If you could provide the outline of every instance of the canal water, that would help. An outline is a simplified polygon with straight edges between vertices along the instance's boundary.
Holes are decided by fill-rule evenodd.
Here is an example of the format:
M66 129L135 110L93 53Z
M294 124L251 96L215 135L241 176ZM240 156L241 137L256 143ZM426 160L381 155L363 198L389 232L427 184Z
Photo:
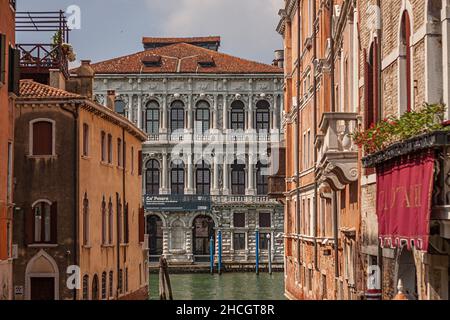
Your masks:
M172 286L173 294L175 300L285 300L284 293L284 273L280 272L272 275L265 273L261 273L257 275L254 273L226 273L221 275L199 274L174 274L170 276ZM158 286L159 278L159 274L150 274L150 300L159 300L159 290Z

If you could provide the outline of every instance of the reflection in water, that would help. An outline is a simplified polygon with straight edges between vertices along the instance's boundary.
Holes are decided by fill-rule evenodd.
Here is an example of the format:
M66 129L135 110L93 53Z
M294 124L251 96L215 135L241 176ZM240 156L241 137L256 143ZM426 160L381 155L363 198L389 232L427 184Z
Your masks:
M284 273L275 273L271 276L266 273L262 273L258 276L253 273L228 273L221 276L205 274L174 274L170 276L172 285L174 299L177 300L284 300ZM152 300L159 298L158 279L158 274L150 274L150 296Z

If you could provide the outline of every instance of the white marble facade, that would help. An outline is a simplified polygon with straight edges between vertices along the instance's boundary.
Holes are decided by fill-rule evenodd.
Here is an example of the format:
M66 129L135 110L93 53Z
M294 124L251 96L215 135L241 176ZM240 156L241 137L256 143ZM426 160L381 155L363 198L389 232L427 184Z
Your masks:
M214 232L216 239L218 231L222 231L223 241L223 259L225 264L239 261L250 262L255 261L255 238L256 230L271 234L273 240L283 232L283 207L257 190L257 169L256 164L261 156L261 148L254 148L250 141L262 141L264 149L275 150L282 139L281 121L283 114L283 74L240 75L169 75L165 74L119 75L96 75L94 86L95 100L106 105L108 90L115 90L117 100L123 101L125 108L125 116L149 134L149 140L143 145L143 194L149 193L146 187L146 168L149 161L156 160L159 167L159 195L171 195L171 170L174 158L174 149L183 144L188 147L182 156L184 171L184 195L197 195L195 170L200 157L192 146L200 144L204 148L212 143L223 145L223 152L212 152L210 159L204 159L208 164L210 172L210 193L212 197L212 210L205 212L146 212L147 217L158 216L161 242L158 254L163 254L171 261L195 262L193 226L196 216L210 216L214 224ZM233 192L231 184L231 166L233 154L224 152L229 144L236 144L244 151L238 156L240 163L245 164L245 191L237 195ZM244 108L244 129L241 137L236 137L231 128L231 109L238 102ZM181 106L184 111L184 129L173 135L171 127L171 109L174 105ZM261 104L269 108L269 131L257 131L257 109ZM207 135L197 129L199 124L196 120L196 110L201 107L209 109ZM147 116L147 108L158 109L158 130L148 128L146 124ZM283 243L275 239L272 243L272 255L276 262L283 262ZM233 249L233 234L238 231L245 234L245 248ZM271 226L260 228L258 224L258 212L270 212ZM235 228L232 221L234 212L244 213L246 221L245 227ZM226 153L229 160L224 164L223 158ZM263 261L266 254L262 249L261 254Z

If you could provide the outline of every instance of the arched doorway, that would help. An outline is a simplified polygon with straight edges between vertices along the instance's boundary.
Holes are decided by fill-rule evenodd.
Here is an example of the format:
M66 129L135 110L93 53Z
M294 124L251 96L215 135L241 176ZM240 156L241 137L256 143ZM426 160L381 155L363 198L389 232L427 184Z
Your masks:
M398 258L398 270L397 279L398 277L397 284L400 279L403 285L404 293L408 295L412 299L417 299L418 296L417 291L417 283L416 268L414 259L413 252L405 247L403 247L401 252Z
M155 215L152 215L147 218L147 229L149 237L149 252L150 256L156 256L156 260L162 255L163 251L163 230L162 232L163 223L160 217Z
M54 259L43 250L41 250L28 262L25 273L25 285L26 289L25 296L25 300L42 300L46 301L59 299L59 272L58 267Z
M215 234L214 227L215 229L215 224L212 218L205 215L200 216L196 217L193 223L193 253L196 261L208 261L210 254L210 240L212 236L213 240L215 242Z

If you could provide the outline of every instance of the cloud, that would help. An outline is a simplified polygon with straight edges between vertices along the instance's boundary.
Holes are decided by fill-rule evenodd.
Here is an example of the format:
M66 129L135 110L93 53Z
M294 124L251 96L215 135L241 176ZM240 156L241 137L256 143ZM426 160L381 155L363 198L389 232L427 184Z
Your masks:
M154 34L154 36L194 36L217 35L222 36L222 51L245 58L257 60L268 63L273 59L273 51L282 47L282 37L276 33L275 29L279 18L277 14L283 4L283 0L147 0L147 6L151 12L157 13L152 17L158 17L158 31L162 34Z

